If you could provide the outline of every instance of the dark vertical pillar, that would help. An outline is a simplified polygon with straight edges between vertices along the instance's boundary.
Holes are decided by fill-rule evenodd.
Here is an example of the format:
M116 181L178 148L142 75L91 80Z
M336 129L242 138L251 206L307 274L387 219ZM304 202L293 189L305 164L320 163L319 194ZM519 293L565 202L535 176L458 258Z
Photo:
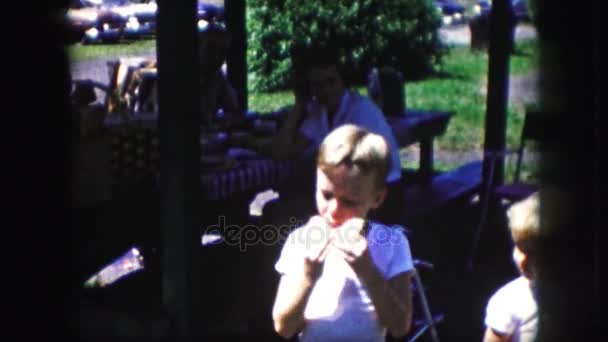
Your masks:
M605 182L605 171L601 171L600 161L607 153L602 152L601 138L606 132L606 126L601 123L604 113L601 109L603 100L601 81L601 42L604 11L600 9L600 2L585 3L586 10L583 16L572 15L572 6L556 6L553 0L536 0L535 22L537 27L540 52L541 105L551 123L546 129L554 129L553 135L559 138L557 142L542 142L541 166L543 186L559 190L567 201L565 207L552 209L542 203L552 203L554 194L541 197L541 228L545 237L540 249L538 290L539 294L539 335L537 341L596 340L604 330L603 308L601 297L605 287L600 284L601 263L600 250L605 244L605 215L600 182ZM545 220L560 223L549 227L542 225ZM568 18L568 25L564 25L564 18Z
M172 318L172 341L189 341L199 336L202 323L198 320L200 301L197 297L201 291L196 254L200 239L195 215L199 209L199 163L200 149L199 145L198 84L197 41L196 0L173 1L169 0L159 0L157 18L158 20L157 43L159 107L160 167L162 250L162 301L165 309Z
M499 151L505 148L507 106L509 77L509 60L513 39L513 18L510 0L494 0L492 7L490 17L489 71L486 110L485 135L484 146L486 152L484 156L483 179L485 185L490 180L494 185L503 183L504 159L500 157L496 162L492 180L488 179L491 159L487 155L487 151Z
M420 174L422 182L426 187L431 185L433 170L433 138L425 138L420 141Z
M79 243L77 237L83 227L71 226L72 194L71 176L76 174L71 162L78 143L78 116L72 115L69 97L71 84L67 51L63 45L67 29L59 14L65 13L68 4L52 1L37 4L28 16L32 21L28 27L36 33L34 41L13 35L6 35L6 42L14 53L3 53L6 66L2 81L11 85L3 95L3 112L12 114L6 115L2 137L3 153L3 196L12 203L2 211L3 245L0 255L5 262L3 279L15 281L5 281L3 307L10 313L3 321L2 340L34 340L47 339L64 340L72 338L77 325L82 286L78 271L79 261L73 259ZM15 3L16 10L27 10L28 6ZM43 286L39 279L46 279Z
M225 0L225 12L227 28L231 32L232 40L227 60L228 72L228 78L231 83L236 89L241 107L245 111L248 107L247 80L247 72L246 53L247 49L245 5L245 0Z

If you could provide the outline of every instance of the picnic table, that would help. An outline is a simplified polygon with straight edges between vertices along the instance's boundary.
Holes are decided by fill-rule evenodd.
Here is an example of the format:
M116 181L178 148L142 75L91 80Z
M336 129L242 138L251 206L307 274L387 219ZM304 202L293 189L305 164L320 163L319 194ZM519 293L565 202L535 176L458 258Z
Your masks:
M274 160L251 151L226 146L223 150L224 155L210 154L206 151L205 137L201 135L201 189L205 200L212 201L230 198L232 195L279 186L299 177L304 170L310 170L302 164L311 160ZM115 182L143 182L157 179L160 169L159 139L157 125L157 113L138 113L129 120L118 116L106 118L105 126L109 134L111 153L110 168ZM424 182L430 182L433 170L433 140L444 132L453 113L421 110L408 110L408 115L401 118L392 117L388 119L400 147L404 147L420 142L420 157L419 172ZM217 132L218 137L230 132ZM276 121L276 116L267 116ZM266 117L261 115L252 120Z
M435 138L444 134L450 120L454 113L445 111L434 111L414 109L408 109L405 117L390 117L386 119L391 127L400 148L406 147L416 143L420 144L419 156L420 154L418 172L423 184L429 184L432 178L434 167L434 152L433 147Z

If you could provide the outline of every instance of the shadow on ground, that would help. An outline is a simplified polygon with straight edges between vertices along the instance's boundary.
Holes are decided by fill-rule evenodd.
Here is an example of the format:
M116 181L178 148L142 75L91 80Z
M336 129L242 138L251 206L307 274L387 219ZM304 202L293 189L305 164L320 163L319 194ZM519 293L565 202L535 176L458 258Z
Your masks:
M161 308L161 280L157 248L160 244L159 197L153 193L142 193L121 200L79 211L75 223L79 233L75 251L76 269L79 278L82 282L96 270L121 254L133 245L141 246L147 254L147 269L131 276L108 288L81 292L74 328L82 341L121 340L169 341L171 332L171 323ZM433 313L444 313L446 319L437 326L441 341L479 341L482 337L484 306L492 292L516 274L511 262L511 245L501 213L495 213L481 235L475 266L471 272L466 267L474 230L478 221L478 207L463 199L408 224L411 234L409 238L414 257L434 263L434 269L420 271ZM276 244L255 245L242 252L237 246L215 245L201 251L205 282L202 301L204 312L200 323L211 340L257 339L281 341L273 332L270 314L278 279L273 267L281 246ZM247 222L246 215L226 204L222 210L233 225ZM284 212L272 214L268 221L280 221ZM428 340L429 336L423 335L420 340ZM231 201L233 207L239 202Z

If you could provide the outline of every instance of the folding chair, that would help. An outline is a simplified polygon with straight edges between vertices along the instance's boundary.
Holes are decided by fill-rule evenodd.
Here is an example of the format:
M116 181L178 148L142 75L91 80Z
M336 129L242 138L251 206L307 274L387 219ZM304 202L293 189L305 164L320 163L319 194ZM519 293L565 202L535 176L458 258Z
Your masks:
M124 86L125 84L124 79L131 75L128 66L124 65L120 60L107 61L109 77L108 89L106 96L105 107L108 114L119 113L124 114L128 108L127 102L123 96L124 94Z
M156 68L141 68L137 70L139 79L139 83L131 95L132 97L132 102L130 106L133 112L158 112L157 91L157 73Z
M87 87L92 87L105 93L105 100L99 105L107 115L116 114L120 115L124 119L130 120L133 113L137 111L157 111L155 82L156 80L156 68L150 66L150 60L139 58L125 58L107 61L108 81L107 85L90 79L74 80L75 92L80 88Z
M412 324L412 331L408 336L407 342L411 342L416 341L428 331L432 342L439 342L439 338L435 326L444 320L444 313L432 314L426 294L426 290L423 285L419 272L420 269L431 269L434 267L432 263L415 258L414 263L413 290L414 298L417 299L414 306L420 310L415 310L413 323Z
M543 112L528 110L525 115L521 136L520 143L517 150L486 151L485 156L490 161L489 165L488 180L480 200L481 209L480 214L480 218L474 234L472 246L467 265L467 269L471 270L475 257L477 247L483 226L485 225L488 212L491 203L498 203L501 208L505 209L512 204L529 196L539 189L539 184L526 183L521 180L521 172L524 154L528 143L532 141L539 142L546 142L555 137L557 125L550 120L558 117L549 115ZM516 162L513 179L511 183L499 184L493 184L494 174L497 162L503 159L510 154L516 154Z

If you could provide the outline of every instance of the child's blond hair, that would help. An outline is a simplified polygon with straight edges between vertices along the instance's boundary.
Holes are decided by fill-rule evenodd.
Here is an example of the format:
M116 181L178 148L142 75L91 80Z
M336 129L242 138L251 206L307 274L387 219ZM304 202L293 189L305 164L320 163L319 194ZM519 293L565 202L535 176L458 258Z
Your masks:
M527 198L512 205L507 212L509 227L513 241L518 248L525 254L536 254L538 246L538 241L540 237L540 197L538 191Z
M320 147L317 160L317 165L322 171L326 172L340 165L345 165L350 168L355 168L363 174L374 174L374 182L378 189L385 187L385 180L391 166L390 151L388 144L382 136L371 132L359 126L351 124L346 124L335 129L328 135L324 139Z

